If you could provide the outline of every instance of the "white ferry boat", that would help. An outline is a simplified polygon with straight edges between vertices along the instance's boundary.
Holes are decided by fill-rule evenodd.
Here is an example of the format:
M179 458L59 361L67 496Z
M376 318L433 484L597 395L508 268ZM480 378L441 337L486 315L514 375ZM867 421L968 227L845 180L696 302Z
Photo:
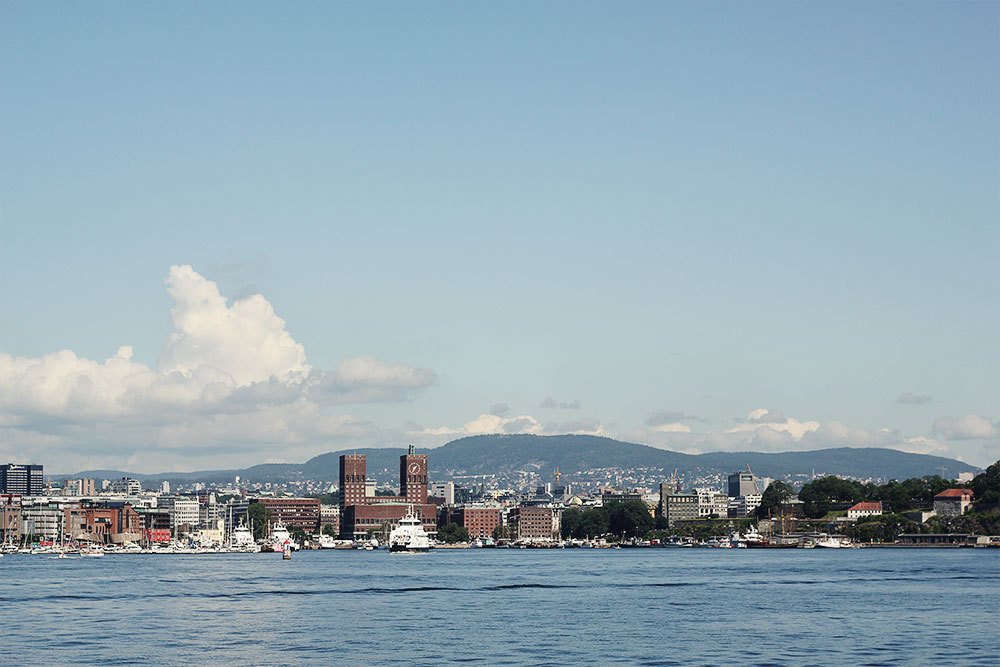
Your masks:
M292 539L286 526L279 520L272 527L272 551L277 552L283 552L287 544L293 550L298 550L299 546Z
M430 540L422 525L422 521L414 512L411 506L407 513L400 521L397 527L389 535L389 552L427 552L430 548Z

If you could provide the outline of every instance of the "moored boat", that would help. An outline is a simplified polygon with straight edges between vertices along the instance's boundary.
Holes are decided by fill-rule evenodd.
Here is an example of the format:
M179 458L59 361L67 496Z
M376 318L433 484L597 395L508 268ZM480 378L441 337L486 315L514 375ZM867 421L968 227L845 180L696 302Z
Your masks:
M272 526L271 547L271 551L278 552L284 552L286 545L292 550L298 550L300 547L292 538L286 526L279 520Z
M422 520L413 512L412 505L396 527L389 535L389 550L394 553L401 552L427 552L430 548L430 539L423 527Z

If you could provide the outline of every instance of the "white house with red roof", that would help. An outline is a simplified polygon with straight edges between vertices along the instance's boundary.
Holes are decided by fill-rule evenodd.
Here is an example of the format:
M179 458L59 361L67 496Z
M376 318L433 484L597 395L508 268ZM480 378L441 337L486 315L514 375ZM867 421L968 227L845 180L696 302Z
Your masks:
M883 513L882 502L860 502L847 509L847 519L856 519L869 516L881 516Z
M941 492L934 497L933 508L935 513L939 516L960 516L967 512L972 505L973 493L972 489L958 488L952 488Z

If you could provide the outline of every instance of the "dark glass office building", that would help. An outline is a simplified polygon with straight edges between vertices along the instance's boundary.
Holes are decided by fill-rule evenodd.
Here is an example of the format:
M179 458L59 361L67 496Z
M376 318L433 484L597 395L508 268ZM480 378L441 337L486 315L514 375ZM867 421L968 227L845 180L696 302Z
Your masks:
M43 466L35 464L22 465L10 463L0 465L0 494L40 495L44 494Z

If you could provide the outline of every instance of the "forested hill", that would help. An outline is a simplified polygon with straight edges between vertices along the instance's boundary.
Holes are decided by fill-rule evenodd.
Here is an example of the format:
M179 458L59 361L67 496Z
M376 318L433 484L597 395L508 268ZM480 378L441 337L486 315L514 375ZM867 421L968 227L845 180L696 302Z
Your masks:
M564 473L570 474L594 468L661 468L671 472L676 468L683 472L728 473L750 466L759 475L774 477L815 472L856 477L876 477L902 479L940 474L953 479L961 472L978 472L977 468L955 460L880 448L842 448L783 453L725 452L691 455L600 437L580 435L537 436L531 435L484 435L462 438L433 449L421 449L417 452L428 454L432 476L442 478L451 475L480 475L525 470L552 471L557 467ZM368 472L398 471L398 458L404 449L359 449L368 459ZM305 477L337 478L339 452L333 452L312 459L303 465Z
M582 435L537 436L531 435L484 435L462 438L433 449L417 449L419 453L428 454L432 479L444 479L454 475L477 475L529 470L550 474L556 467L566 474L597 468L661 468L669 474L676 468L683 473L726 474L750 466L757 475L779 478L796 474L830 474L864 478L903 479L933 475L955 478L962 472L978 472L977 468L955 460L882 448L842 448L780 453L741 452L720 452L692 455L601 437ZM367 455L367 470L370 477L386 480L398 478L399 458L405 448L360 448L333 452L317 456L302 464L264 464L245 469L149 475L137 475L119 471L92 471L74 475L108 479L127 475L151 482L161 480L217 482L229 481L237 474L246 481L276 482L306 479L337 481L340 455L354 452Z

